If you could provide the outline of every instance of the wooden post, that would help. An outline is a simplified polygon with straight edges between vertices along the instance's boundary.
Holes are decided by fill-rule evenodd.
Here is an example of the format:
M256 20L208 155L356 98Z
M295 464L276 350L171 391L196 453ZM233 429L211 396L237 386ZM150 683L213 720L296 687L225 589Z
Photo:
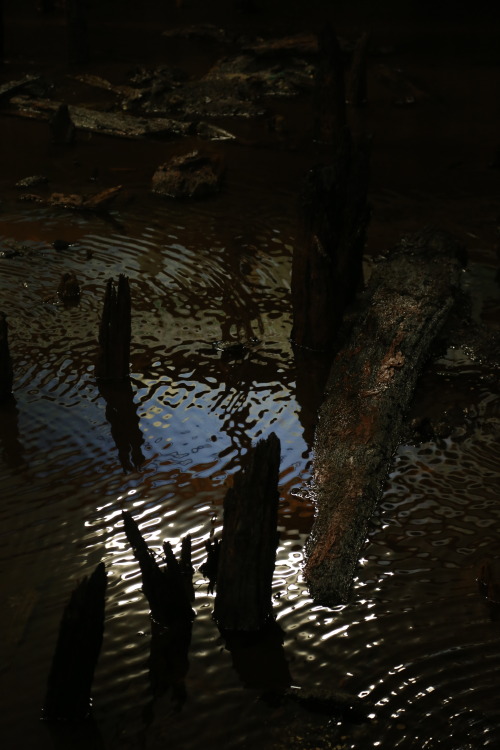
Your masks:
M443 233L428 228L402 241L389 257L375 268L366 291L356 301L349 329L343 336L345 343L336 356L331 369L324 402L320 411L314 445L313 485L317 507L316 517L306 547L305 575L312 597L319 603L330 606L347 601L358 560L368 532L368 524L375 508L400 437L404 417L420 370L429 353L429 349L452 308L459 282L461 248L455 240Z
M5 51L5 42L4 21L4 5L3 0L0 0L0 65L4 63Z
M8 326L5 314L0 311L0 402L8 399L12 396L13 378L13 370L8 341Z
M221 631L258 631L265 627L273 618L271 591L277 543L278 482L280 459L280 440L272 433L267 439L259 441L249 455L247 465L235 476L233 487L228 490L224 502L223 528L217 577L217 591L215 601L214 616Z
M90 712L90 696L93 677L102 644L104 627L105 595L107 580L104 563L100 563L90 577L85 577L74 590L62 616L58 638L49 675L42 717L49 720L67 720L78 721L86 719Z
M369 167L369 143L364 141L354 147L349 132L344 130L330 165L314 167L308 174L303 195L304 217L303 239L296 244L293 255L291 285L293 316L292 341L299 346L317 351L331 352L346 308L354 297L362 278L362 259L369 214L367 198Z
M170 544L165 541L164 548L166 565L161 568L143 538L136 522L127 510L122 512L126 536L140 565L143 584L143 591L150 605L152 618L161 625L165 627L178 626L179 623L190 623L194 616L190 601L190 589L186 580L187 566L187 547L190 547L190 540L183 543L183 559L180 564L175 557Z
M131 302L128 278L120 273L117 288L111 278L107 283L102 316L99 331L99 350L95 370L96 378L103 380L119 380L129 377L129 366L131 331Z
M68 60L70 64L83 64L89 61L88 29L87 26L87 0L66 0L65 4L66 8L67 41L68 45Z

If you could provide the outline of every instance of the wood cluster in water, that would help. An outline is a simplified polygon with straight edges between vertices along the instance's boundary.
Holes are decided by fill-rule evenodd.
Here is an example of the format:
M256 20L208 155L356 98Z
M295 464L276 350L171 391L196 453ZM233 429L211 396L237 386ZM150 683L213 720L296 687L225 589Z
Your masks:
M311 594L316 601L330 606L347 601L356 567L368 533L368 525L379 498L392 456L399 442L405 412L411 399L417 378L432 344L452 309L459 282L461 249L455 240L444 233L427 229L403 240L391 254L375 268L367 289L359 298L348 325L349 331L333 363L315 434L313 479L316 497L317 513L306 547L307 557L305 575Z

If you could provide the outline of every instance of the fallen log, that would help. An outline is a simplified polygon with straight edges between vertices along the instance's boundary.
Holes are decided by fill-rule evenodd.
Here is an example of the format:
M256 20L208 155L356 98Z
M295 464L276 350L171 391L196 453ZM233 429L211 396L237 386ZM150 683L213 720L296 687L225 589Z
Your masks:
M217 591L215 600L214 617L221 631L259 631L269 624L273 616L271 591L278 535L277 529L278 485L280 458L280 440L272 433L267 439L259 441L250 454L247 465L235 477L233 487L227 491L224 501L223 527L217 573Z
M428 356L430 347L452 308L459 283L461 249L454 239L442 232L426 229L405 239L374 271L366 291L358 298L344 342L333 362L315 433L313 483L317 506L317 513L306 547L305 577L314 601L330 606L347 601L360 553L368 535L368 524L377 504L389 467L391 458L399 442L405 411L409 404L420 369Z
M219 127L202 121L192 122L187 122L161 117L152 117L146 118L115 112L103 112L84 107L73 105L68 105L68 112L76 128L104 135L134 139L153 137L174 138L184 136L195 136L215 140L226 140L236 138L231 133ZM32 119L49 120L53 113L61 106L61 102L44 99L38 99L22 96L15 96L10 99L10 104L14 107L9 113Z
M104 563L100 563L90 577L85 577L72 593L70 600L63 613L57 642L49 675L42 717L48 720L64 720L81 721L88 717L90 710L90 693L94 672L102 644L104 628L105 596L107 578Z

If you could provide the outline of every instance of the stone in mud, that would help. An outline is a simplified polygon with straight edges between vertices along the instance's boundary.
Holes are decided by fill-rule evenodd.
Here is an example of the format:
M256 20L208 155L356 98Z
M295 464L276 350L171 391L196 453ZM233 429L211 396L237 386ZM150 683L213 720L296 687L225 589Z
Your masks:
M223 173L223 166L220 157L216 155L205 155L196 150L187 154L173 158L168 162L158 167L152 178L152 192L164 196L174 198L201 198L215 193L220 189Z

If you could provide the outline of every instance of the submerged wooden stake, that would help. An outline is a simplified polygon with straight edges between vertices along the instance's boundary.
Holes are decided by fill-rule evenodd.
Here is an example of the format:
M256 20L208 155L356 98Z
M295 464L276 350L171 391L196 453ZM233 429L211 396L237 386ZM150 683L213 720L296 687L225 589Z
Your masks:
M217 590L215 602L214 616L221 631L259 631L271 621L273 617L271 591L277 543L278 482L280 459L280 440L272 433L267 439L259 441L250 454L246 467L235 476L233 487L228 490L224 502L224 516L217 577Z
M104 380L119 380L129 377L130 372L129 367L131 332L131 302L128 278L121 273L116 288L112 279L108 279L99 331L99 350L95 370L96 378Z
M431 345L451 310L459 281L461 249L455 240L441 232L426 229L404 240L374 271L367 290L357 301L349 335L333 363L315 434L313 484L316 496L317 514L306 547L305 576L315 602L331 606L347 600L360 554L367 537L368 525L382 490L392 456L399 442L404 413L412 396L417 377Z
M12 394L13 380L13 370L8 341L8 326L5 314L0 311L0 401L9 399Z
M88 718L90 710L90 696L93 677L102 644L104 627L105 595L107 580L104 563L100 563L90 577L85 577L73 592L62 616L58 638L49 675L43 713L43 718L50 720L69 720L78 721Z

